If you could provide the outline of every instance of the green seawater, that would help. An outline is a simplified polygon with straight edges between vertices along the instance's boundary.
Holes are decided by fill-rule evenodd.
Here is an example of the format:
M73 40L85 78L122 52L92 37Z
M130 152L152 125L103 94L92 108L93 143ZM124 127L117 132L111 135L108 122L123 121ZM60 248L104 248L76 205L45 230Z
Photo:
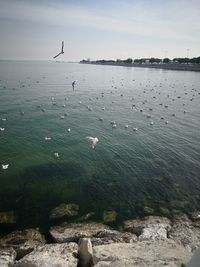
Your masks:
M200 200L200 74L195 72L165 70L111 66L99 66L74 63L0 61L0 127L6 130L0 132L0 164L10 164L7 170L0 169L0 211L14 211L17 217L17 222L13 226L3 225L1 229L1 233L15 229L38 226L45 230L53 223L49 219L49 212L61 203L75 203L79 205L79 217L89 212L95 212L94 220L101 220L104 210L115 210L118 214L117 223L125 219L152 214L171 216L180 211L188 213L199 208ZM99 139L96 149L93 151L89 143L84 137L89 135ZM112 129L111 121L115 121L117 125L116 129ZM74 92L71 84L75 79L76 83ZM51 137L51 141L45 142L45 136ZM59 159L54 158L55 151L59 153ZM67 220L73 220L77 218L63 218ZM66 132L69 127L72 132ZM132 130L138 128L137 132Z

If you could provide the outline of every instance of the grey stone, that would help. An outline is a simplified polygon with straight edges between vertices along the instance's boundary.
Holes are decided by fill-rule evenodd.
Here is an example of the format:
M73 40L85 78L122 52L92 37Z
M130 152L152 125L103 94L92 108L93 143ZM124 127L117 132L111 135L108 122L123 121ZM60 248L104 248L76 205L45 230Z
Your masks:
M15 267L76 267L78 262L77 258L75 257L76 253L77 255L78 247L76 243L68 243L66 244L50 244L42 246L40 246L35 249L31 253L26 255L25 257L18 261L15 265Z
M34 229L28 229L21 231L15 231L5 236L0 238L0 246L6 248L13 247L17 253L17 259L19 259L21 258L32 251L36 246L41 245L46 243L46 241L40 232L38 228Z
M169 233L169 238L174 240L175 241L179 244L183 245L185 247L190 251L195 251L200 245L200 228L196 226L196 222L192 222L186 215L177 215L172 225L172 228Z
M16 251L15 253L14 249L10 248L8 249L0 249L0 266L3 267L9 267L14 266L14 262L16 257Z
M79 239L85 237L91 237L97 233L98 232L106 229L110 229L110 227L100 223L90 222L86 222L84 223L63 223L62 225L56 226L51 227L50 232L51 235L55 241L59 243L70 242L78 242Z
M93 250L95 267L107 267L105 266L114 267L131 267L135 266L142 267L159 267L163 266L174 267L181 267L181 264L185 264L189 261L191 257L191 253L181 246L177 244L172 240L164 239L166 240L148 241L139 241L132 244L122 243L116 243L107 245L97 246L93 247Z
M171 229L171 223L169 219L165 217L155 216L148 216L141 220L142 219L137 219L125 221L123 225L124 232L125 231L130 232L135 234L139 236L140 235L145 232L143 230L146 228L152 228L151 232L152 232L153 235L153 230L161 228L160 232L163 236L165 235L163 229L166 229L166 234L167 236L167 232Z
M121 232L114 230L103 230L105 231L101 231L94 235L95 236L91 238L91 241L93 245L94 246L106 244L116 243L120 242L129 243L136 242L138 238L137 237L137 236L131 233L125 232Z

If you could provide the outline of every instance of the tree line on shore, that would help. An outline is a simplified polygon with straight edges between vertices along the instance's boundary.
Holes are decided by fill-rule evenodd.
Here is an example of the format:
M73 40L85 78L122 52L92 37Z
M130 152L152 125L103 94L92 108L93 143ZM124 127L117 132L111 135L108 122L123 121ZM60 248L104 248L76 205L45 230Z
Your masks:
M106 59L101 60L91 61L90 59L84 60L86 59L81 60L81 63L111 63L115 64L113 63L138 64L200 64L200 57L188 58L187 57L183 58L172 58L174 59L166 58L162 59L158 58L150 57L152 58L144 58L136 59L128 58L124 60L120 59L114 60L104 60Z

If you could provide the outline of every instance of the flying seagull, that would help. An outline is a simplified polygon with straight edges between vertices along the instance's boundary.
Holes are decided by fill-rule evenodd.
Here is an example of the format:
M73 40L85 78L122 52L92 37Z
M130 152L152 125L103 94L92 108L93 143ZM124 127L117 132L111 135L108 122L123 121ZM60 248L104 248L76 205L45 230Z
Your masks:
M92 149L95 149L97 142L99 141L97 137L86 136L86 140L87 138L90 142L91 140Z
M56 58L62 54L64 54L63 48L64 50L64 41L62 41L62 45L61 52L52 58Z

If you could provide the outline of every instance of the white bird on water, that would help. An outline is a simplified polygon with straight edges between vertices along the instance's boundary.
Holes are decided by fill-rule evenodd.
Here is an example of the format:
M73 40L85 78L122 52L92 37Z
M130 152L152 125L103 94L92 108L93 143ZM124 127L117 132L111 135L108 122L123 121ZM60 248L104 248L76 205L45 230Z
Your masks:
M46 141L50 141L51 139L51 137L47 137L46 135L45 140Z
M4 164L6 165L2 164L2 169L4 170L8 169L9 165L10 164Z
M58 152L55 152L54 154L54 158L59 158L59 156Z
M6 128L1 128L0 126L0 130L2 133L5 129Z
M86 136L86 139L90 141L92 146L92 149L95 149L98 141L99 141L97 137Z

